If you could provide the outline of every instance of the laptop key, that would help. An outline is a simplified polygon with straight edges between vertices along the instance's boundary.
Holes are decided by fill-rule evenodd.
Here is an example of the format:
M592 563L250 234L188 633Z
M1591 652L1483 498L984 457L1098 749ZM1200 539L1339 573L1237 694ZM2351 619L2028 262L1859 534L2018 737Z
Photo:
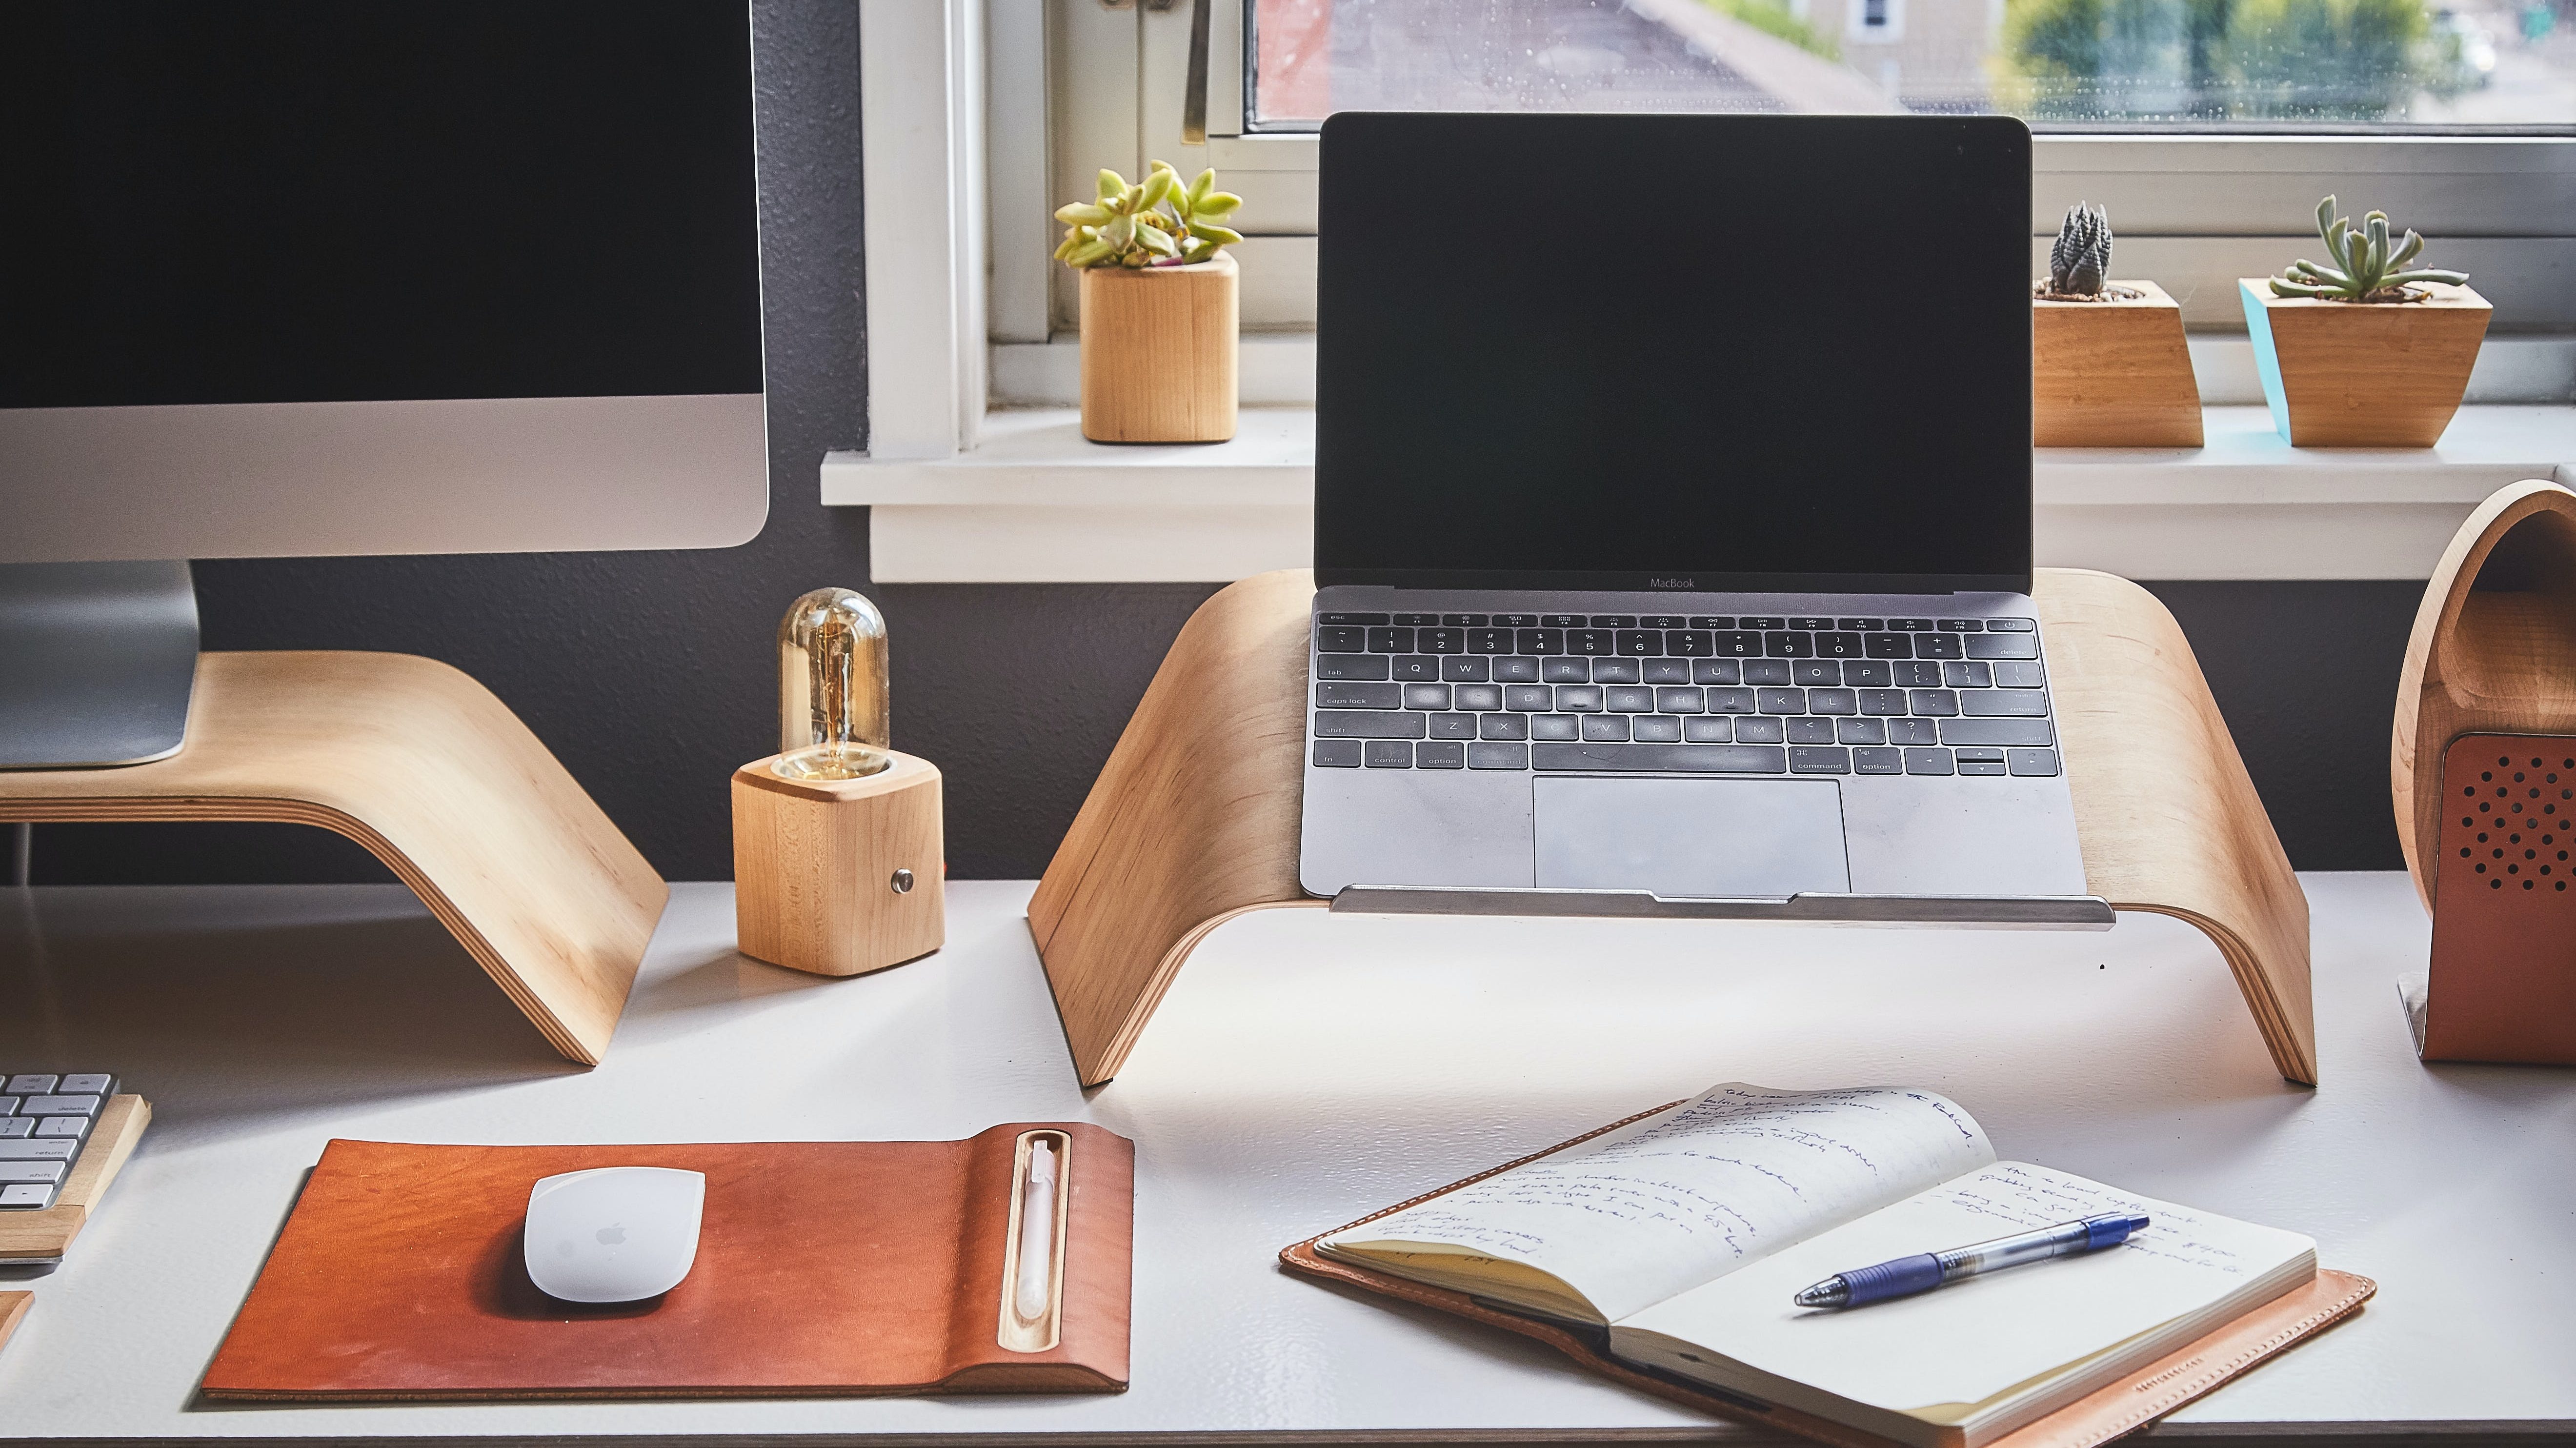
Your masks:
M1684 744L1534 744L1531 749L1533 769L1550 770L1634 771L1675 773L1776 774L1787 772L1784 749L1730 745Z
M1537 614L1525 614L1510 613L1492 615L1491 623L1498 627L1520 628L1541 626L1542 621Z
M1929 632L1934 630L1934 621L1927 618L1889 618L1886 627L1891 631L1911 633Z
M1834 723L1831 719L1814 717L1795 717L1784 721L1787 742L1791 744L1832 744L1835 738Z
M1963 776L1989 776L2000 777L2006 775L2007 768L2004 762L1970 761L1961 759L1957 765L1957 772Z
M1715 655L1727 657L1755 657L1761 655L1763 647L1761 634L1744 631L1727 631L1714 634L1712 646Z
M8 1094L20 1097L49 1094L54 1091L59 1078L52 1074L21 1074L8 1077L5 1089Z
M1477 613L1445 613L1440 616L1439 623L1445 627L1480 627L1488 625L1493 621L1488 614Z
M1953 716L1959 713L1958 697L1954 692L1944 689L1921 689L1910 692L1911 713L1921 716Z
M1810 689L1808 696L1809 712L1819 715L1851 715L1857 712L1856 692L1850 689L1834 688Z
M1456 709L1463 711L1484 711L1500 709L1503 705L1503 688L1490 684L1460 684L1453 689L1453 702Z
M1857 692L1859 712L1866 715L1881 716L1900 716L1911 711L1905 690L1885 688L1862 689Z
M1937 721L1930 719L1892 718L1887 721L1888 736L1890 744L1905 746L1931 746L1939 743Z
M1840 747L1816 747L1812 748L1792 748L1789 752L1789 772L1796 774L1848 774L1850 770L1850 751Z
M1641 662L1635 659L1605 657L1590 660L1592 682L1606 684L1616 683L1635 684L1641 680Z
M1508 628L1485 627L1469 629L1467 635L1468 652L1481 655L1499 655L1513 653L1514 631Z
M1551 658L1541 660L1542 676L1549 683L1583 683L1591 680L1590 660L1579 657Z
M1639 715L1631 719L1632 739L1641 742L1679 742L1683 739L1682 720L1679 716L1661 715Z
M1401 741L1371 741L1366 745L1365 766L1374 769L1410 769L1413 764L1413 744Z
M1836 742L1846 744L1879 745L1886 743L1886 727L1884 719L1854 717L1837 719L1836 724Z
M1650 629L1624 629L1617 632L1615 642L1616 652L1623 657L1644 657L1659 656L1664 652L1662 631Z
M1572 654L1598 657L1615 653L1615 630L1603 628L1570 629L1566 635L1567 651Z
M1524 628L1515 631L1515 644L1517 652L1527 655L1563 655L1566 651L1565 630L1554 628Z
M2000 632L2035 632L2035 621L2025 618L1986 619L1985 624L1987 631Z
M1885 626L1885 620L1881 618L1861 617L1840 617L1835 620L1835 627L1844 631L1863 632L1883 630Z
M2054 742L2048 719L2002 718L1956 718L1940 720L1941 740L1945 745L2000 746L2047 746Z
M1739 663L1735 660L1711 658L1693 661L1690 682L1699 685L1735 685L1742 682Z
M1867 657L1877 659L1905 659L1913 656L1911 639L1906 634L1885 632L1867 634L1863 636L1864 652Z
M1708 631L1700 629L1682 630L1667 630L1665 637L1667 651L1672 655L1685 658L1703 658L1712 656L1714 650L1713 635Z
M1492 660L1492 677L1496 682L1515 683L1528 683L1538 681L1540 660L1529 657L1505 657Z
M1314 742L1313 763L1318 768L1355 768L1361 766L1364 752L1364 741L1356 739L1318 739Z
M1395 625L1416 626L1432 626L1440 623L1440 616L1435 613L1423 612L1395 613L1391 620Z
M1745 616L1737 618L1736 627L1743 630L1755 631L1783 629L1789 627L1787 618L1778 616Z
M1966 640L1969 657L1981 659L2034 659L2038 657L2038 645L2035 633L2015 634L1970 635Z
M1691 664L1689 660L1678 658L1657 658L1640 661L1643 669L1643 682L1656 685L1688 685L1691 681Z
M103 1102L98 1095L79 1095L57 1094L29 1096L22 1100L18 1114L37 1117L56 1116L96 1116Z
M1467 764L1470 769L1485 770L1526 770L1528 766L1528 749L1526 745L1515 743L1476 743L1467 746Z
M1748 659L1740 663L1742 681L1748 685L1787 686L1794 682L1791 662L1783 659Z
M1315 663L1315 676L1320 680L1385 680L1389 678L1390 662L1386 656L1362 654L1319 654Z
M1720 687L1706 690L1705 705L1709 712L1731 714L1750 714L1757 711L1757 694L1753 689Z
M1809 687L1818 686L1831 687L1841 684L1841 664L1829 659L1793 660L1791 667L1792 680L1796 685Z
M1862 637L1859 633L1835 632L1821 632L1816 635L1816 651L1818 656L1824 658L1861 658L1864 652Z
M2008 690L1986 689L1967 692L1960 697L1964 714L1973 717L2044 717L2047 713L2047 697L2044 690Z
M1416 630L1410 627L1372 627L1365 632L1370 652L1393 654L1407 654L1415 652Z
M1999 661L1992 664L1994 682L1999 688L2032 689L2043 687L2044 682L2042 667L2035 661Z
M0 1161L0 1184L53 1184L61 1181L68 1168L69 1163L61 1161Z
M1890 665L1894 686L1902 688L1937 688L1942 686L1942 675L1938 663L1918 661L1894 662Z
M1597 686L1566 686L1557 686L1555 701L1556 709L1561 712L1575 712L1596 713L1602 711L1602 689Z
M1689 620L1689 627L1696 630L1711 630L1730 629L1736 626L1737 621L1733 617L1723 616L1692 616Z
M1528 738L1528 716L1520 713L1497 713L1478 715L1478 737L1487 740L1520 741Z
M1686 626L1682 616L1659 615L1640 616L1639 623L1641 627L1649 629L1678 629Z
M1834 619L1823 617L1790 617L1787 622L1787 627L1794 630L1812 631L1830 629L1834 627Z
M13 1117L0 1120L0 1140L32 1136L35 1123L33 1118Z
M1384 625L1391 622L1390 616L1384 613L1364 612L1327 612L1317 615L1318 625Z
M1491 678L1491 660L1485 657L1472 655L1442 657L1442 679L1447 682L1462 682L1485 683Z
M1435 655L1453 655L1465 652L1467 631L1462 628L1435 627L1418 630L1418 647L1421 653Z
M40 1161L69 1162L78 1151L78 1143L70 1140L11 1140L0 1141L0 1161Z
M1843 662L1841 682L1848 686L1886 687L1892 683L1893 672L1889 662L1876 660L1851 660Z
M1786 740L1782 719L1768 716L1745 715L1734 718L1734 735L1736 742L1748 744L1780 744Z
M1569 741L1578 739L1580 716L1565 714L1532 715L1529 721L1530 738L1535 741Z
M1702 689L1694 687L1661 687L1654 690L1654 705L1657 712L1671 714L1697 714L1705 711L1705 695Z
M1366 629L1354 626L1324 626L1317 629L1317 649L1323 652L1352 653L1367 651Z
M2033 777L2053 777L2059 772L2056 751L2045 748L2014 748L2006 751L2010 775Z
M1575 614L1542 615L1537 622L1540 627L1559 629L1584 627L1586 623L1586 616Z
M1959 635L1933 633L1914 636L1913 640L1917 659L1956 659L1964 656Z
M1465 713L1436 713L1429 716L1428 737L1434 740L1462 740L1476 738L1476 715Z
M1406 684L1401 686L1403 708L1423 710L1445 710L1451 707L1452 687L1444 684Z
M1992 686L1992 665L1983 662L1955 661L1943 664L1944 686L1953 689L1984 688Z
M1807 695L1802 688L1765 688L1756 691L1760 713L1772 715L1799 715L1807 712Z
M1316 707L1320 709L1353 710L1395 709L1402 707L1401 692L1404 687L1391 683L1344 683L1327 681L1316 684Z
M1545 685L1512 685L1505 688L1505 708L1523 712L1546 712L1554 708L1553 691Z
M2005 752L2002 748L1984 747L1962 747L1952 751L1960 762L2001 763L2005 761Z
M1950 752L1946 749L1934 747L1909 747L1902 750L1905 772L1910 775L1926 775L1949 776L1955 773Z
M1594 628L1619 629L1632 629L1638 627L1638 617L1630 615L1592 615L1588 621Z
M1903 773L1903 751L1895 748L1863 747L1852 750L1854 773L1865 775L1894 775Z
M1441 660L1437 657L1424 655L1403 655L1391 660L1393 677L1398 680L1431 682L1439 680Z
M1605 708L1610 711L1625 713L1650 713L1655 711L1655 692L1649 687L1613 687L1605 690Z
M1793 658L1812 657L1814 650L1812 635L1802 632L1772 631L1764 634L1764 653L1771 658Z
M1314 734L1319 738L1397 739L1421 739L1427 736L1427 716L1419 713L1403 712L1318 710L1314 716Z
M1622 714L1598 714L1582 716L1582 738L1587 741L1627 741L1630 736L1628 716Z
M1415 767L1423 769L1464 769L1466 761L1467 744L1451 741L1431 741L1415 746Z
M1938 630L1944 632L1962 633L1979 631L1983 626L1979 620L1969 619L1954 619L1946 618L1938 621Z
M1733 741L1733 732L1730 720L1723 716L1690 716L1683 718L1684 740L1691 742L1710 742L1723 743Z

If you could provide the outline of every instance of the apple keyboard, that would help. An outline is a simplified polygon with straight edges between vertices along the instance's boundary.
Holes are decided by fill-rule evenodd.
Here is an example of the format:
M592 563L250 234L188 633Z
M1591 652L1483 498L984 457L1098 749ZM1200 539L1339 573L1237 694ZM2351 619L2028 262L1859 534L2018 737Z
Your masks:
M50 1208L79 1157L96 1121L117 1087L112 1075L21 1073L0 1078L0 1210Z

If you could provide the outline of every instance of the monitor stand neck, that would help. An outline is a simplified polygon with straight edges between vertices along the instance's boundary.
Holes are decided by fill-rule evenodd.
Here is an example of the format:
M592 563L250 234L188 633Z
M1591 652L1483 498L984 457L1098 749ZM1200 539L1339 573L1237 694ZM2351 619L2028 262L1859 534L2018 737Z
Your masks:
M184 560L0 565L0 770L101 767L137 764L174 755L183 744L198 653L198 615L189 564Z

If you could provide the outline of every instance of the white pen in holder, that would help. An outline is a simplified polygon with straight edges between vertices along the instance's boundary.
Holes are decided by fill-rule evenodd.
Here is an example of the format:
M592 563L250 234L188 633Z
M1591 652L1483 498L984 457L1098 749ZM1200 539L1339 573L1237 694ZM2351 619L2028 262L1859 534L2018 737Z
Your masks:
M998 1345L1013 1352L1042 1352L1057 1346L1061 1331L1064 1264L1070 1200L1070 1137L1061 1131L1033 1130L1018 1136L1011 1178L1011 1199L1001 1285Z

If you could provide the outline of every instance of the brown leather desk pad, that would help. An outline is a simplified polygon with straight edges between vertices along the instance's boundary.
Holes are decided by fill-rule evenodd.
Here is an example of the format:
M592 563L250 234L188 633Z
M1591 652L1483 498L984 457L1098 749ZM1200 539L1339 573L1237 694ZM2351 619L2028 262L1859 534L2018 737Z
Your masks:
M1986 1448L2091 1448L2152 1422L2267 1358L2357 1312L2377 1288L2369 1278L2321 1269L2312 1282L2250 1312L2133 1374L1989 1444ZM1280 1261L1290 1271L1462 1316L1545 1343L1597 1374L1654 1396L1731 1421L1770 1428L1845 1448L1898 1448L1891 1441L1799 1410L1707 1388L1639 1368L1609 1355L1596 1333L1494 1306L1465 1293L1436 1288L1319 1255L1315 1242L1551 1154L1650 1114L1651 1110L1449 1185L1280 1250Z
M331 1141L201 1386L211 1398L368 1400L870 1395L935 1392L1094 1392L1123 1390L1128 1380L1134 1145L1090 1124L1010 1123L958 1141L495 1147ZM700 1247L689 1277L661 1299L587 1308L543 1296L524 1272L521 1227L531 1185L549 1174L615 1165L677 1166L708 1176ZM1030 1129L1065 1132L1067 1207L1060 1338L1051 1350L1013 1353L997 1343L1017 1138Z

